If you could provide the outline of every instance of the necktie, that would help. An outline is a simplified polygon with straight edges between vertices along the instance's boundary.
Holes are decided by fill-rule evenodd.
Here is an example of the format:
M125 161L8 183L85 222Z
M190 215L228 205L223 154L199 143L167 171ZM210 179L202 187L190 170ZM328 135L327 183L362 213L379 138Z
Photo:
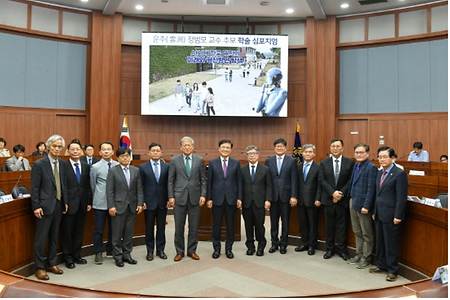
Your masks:
M251 171L251 175L252 183L254 181L255 171L255 166L253 165L250 167L252 168Z
M308 169L310 165L308 162L307 164L305 164L303 172L303 178L305 182L307 177L308 171Z
M385 170L383 170L383 172L380 182L380 189L386 177L387 171Z
M337 158L335 161L335 184L337 185L338 180L339 176L339 170L340 172L339 165L339 161Z
M190 162L189 164L190 157L186 157L186 170L188 177L190 177L191 171Z
M223 162L223 167L224 177L226 177L227 173L227 168L226 159L224 159Z
M128 187L130 186L130 176L129 172L128 167L125 167L124 169L124 173L126 178Z
M59 173L57 160L55 160L54 163L54 172L56 188L56 196L57 200L61 200L61 186L60 177Z
M22 170L26 170L25 169L24 163L23 160L21 166Z
M159 174L158 163L154 162L154 171L155 177L157 182L159 182Z
M80 183L81 175L79 167L79 163L78 163L73 164L75 165L76 176L78 181L78 183Z
M88 163L91 167L92 164L92 158L89 158Z
M108 171L111 167L111 162L108 162Z
M278 174L280 174L281 167L281 163L282 157L278 157L277 166Z
M355 171L354 180L356 179L359 173L360 168L361 164L359 163L358 163Z

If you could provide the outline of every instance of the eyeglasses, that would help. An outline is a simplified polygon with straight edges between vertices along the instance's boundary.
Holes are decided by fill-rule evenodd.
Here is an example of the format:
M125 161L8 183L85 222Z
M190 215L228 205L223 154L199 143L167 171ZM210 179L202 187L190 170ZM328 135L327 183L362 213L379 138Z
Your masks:
M388 156L378 156L378 159L381 160L385 160L391 158Z
M247 155L252 156L254 156L258 154L257 152L248 152Z
M361 155L366 154L366 152L354 152L355 155Z

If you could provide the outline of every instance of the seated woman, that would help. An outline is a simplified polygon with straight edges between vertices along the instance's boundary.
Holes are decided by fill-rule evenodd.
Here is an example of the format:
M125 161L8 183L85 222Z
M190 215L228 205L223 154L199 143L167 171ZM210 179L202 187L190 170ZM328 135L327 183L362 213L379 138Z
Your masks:
M4 147L5 147L7 143L6 142L3 138L0 137L0 157L9 157L11 156L9 150L5 149Z
M46 148L45 143L41 141L42 142L38 142L36 146L37 151L33 152L32 155L33 156L45 156L49 154L46 151L45 153Z

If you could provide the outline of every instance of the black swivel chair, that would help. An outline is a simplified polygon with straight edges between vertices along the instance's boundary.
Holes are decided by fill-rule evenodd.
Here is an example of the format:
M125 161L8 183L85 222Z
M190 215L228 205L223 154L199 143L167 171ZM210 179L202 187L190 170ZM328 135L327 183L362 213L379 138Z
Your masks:
M6 172L10 170L8 168L7 165L4 165L1 169L2 172Z
M27 187L22 185L18 185L14 187L11 192L13 198L15 199L19 198L20 190L24 196L25 193L26 194L30 194Z
M8 194L3 190L0 189L0 196L3 196Z
M448 208L448 193L441 193L437 195L436 194L435 199L439 199L443 208Z

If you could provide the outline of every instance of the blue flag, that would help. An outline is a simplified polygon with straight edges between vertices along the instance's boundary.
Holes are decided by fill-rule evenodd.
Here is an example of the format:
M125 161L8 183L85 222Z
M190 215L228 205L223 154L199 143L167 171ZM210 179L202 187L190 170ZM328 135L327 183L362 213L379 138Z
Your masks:
M296 159L297 163L303 162L302 149L300 137L300 126L298 122L297 120L297 123L295 137L293 153L293 157Z

